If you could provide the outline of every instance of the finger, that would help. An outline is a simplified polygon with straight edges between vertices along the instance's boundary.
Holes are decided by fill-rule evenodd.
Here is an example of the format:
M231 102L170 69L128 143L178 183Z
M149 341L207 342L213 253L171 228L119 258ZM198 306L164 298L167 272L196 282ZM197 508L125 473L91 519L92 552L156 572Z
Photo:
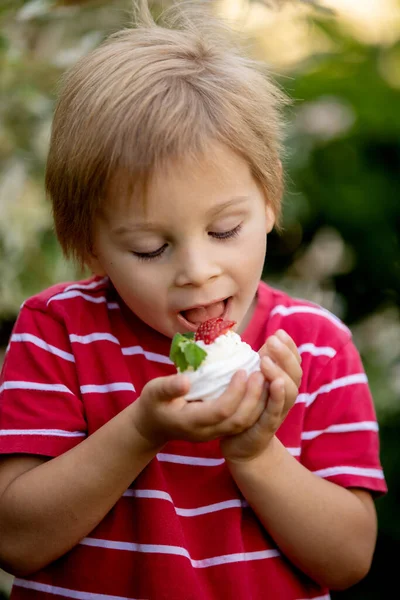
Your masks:
M276 379L271 383L269 391L269 396L266 408L264 412L266 418L269 426L274 432L278 429L281 424L283 419L287 412L286 407L286 402L285 383L283 379Z
M189 392L190 387L190 383L187 377L179 374L177 375L167 376L154 379L149 382L146 387L146 392L150 399L166 401L183 396Z
M302 374L302 370L298 358L298 353L294 354L289 347L282 342L278 336L274 335L267 341L268 347L269 355L294 382L298 386L300 385Z
M243 369L234 374L228 387L224 393L217 399L207 402L198 403L197 406L183 407L191 421L192 425L199 428L204 427L214 426L227 419L236 411L246 392L247 378L247 374ZM192 405L196 403L189 403Z
M289 403L294 401L298 394L298 387L291 377L276 363L268 356L262 359L261 364L261 370L266 380L270 382L270 387L277 380L283 380L285 389L285 394Z
M266 398L266 393L265 388L266 384L265 379L261 372L258 371L250 375L247 384L246 390L243 398L237 409L232 416L224 421L221 425L219 431L220 435L233 435L251 427L258 419L264 410Z
M298 349L294 341L291 337L285 330L281 329L279 329L276 333L275 335L291 350L296 357L299 363L301 363L301 356L298 351Z
M254 408L252 413L250 416L250 420L251 422L249 426L253 426L257 422L264 411L266 406L267 398L268 400L269 388L270 385L263 376L263 381L260 387L256 392L257 396L256 395L257 400L254 404Z
M297 396L291 395L291 399L289 399L286 385L283 379L279 378L271 383L269 391L269 397L271 400L271 410L274 411L284 417L285 417L290 409L294 404Z

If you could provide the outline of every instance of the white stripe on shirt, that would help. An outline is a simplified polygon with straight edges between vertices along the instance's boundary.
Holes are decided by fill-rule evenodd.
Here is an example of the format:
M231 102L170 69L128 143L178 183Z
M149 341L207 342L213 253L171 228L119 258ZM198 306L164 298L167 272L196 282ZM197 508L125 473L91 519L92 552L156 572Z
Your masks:
M100 341L109 341L119 345L119 340L113 335L109 333L105 332L97 332L87 335L81 336L74 334L70 334L69 337L71 343L89 344L93 342Z
M232 508L239 508L248 507L248 503L246 501L239 499L232 499L208 505L204 505L196 508L181 508L174 506L176 513L180 516L189 517L212 513ZM122 496L141 498L166 500L173 504L174 504L171 496L166 492L159 490L140 490L128 489Z
M13 334L11 338L11 342L30 342L40 348L71 362L75 362L75 358L73 354L69 353L49 344L41 338L28 333L23 333L19 334ZM79 343L84 345L99 341L108 341L119 345L120 343L117 337L107 332L97 332L90 334L81 336L76 334L70 334L69 339L71 343ZM123 355L143 355L148 360L154 362L168 364L174 364L167 356L160 354L144 350L142 346L133 346L120 349Z
M96 281L96 280L88 284L80 284L76 283L66 287L63 292L66 292L72 290L77 290L94 289L98 287L101 287L104 283L108 282L108 276L106 276L100 280Z
M330 594L326 594L326 595L314 597L312 597L308 599L297 599L300 600L331 600L331 598Z
M271 311L270 315L271 317L276 314L279 314L285 317L300 313L311 314L319 315L329 320L340 328L350 334L349 328L337 317L328 311L320 307L315 307L303 305L301 306L294 306L288 307L284 305L276 305Z
M286 447L286 449L292 456L297 457L295 456L300 456L301 452L301 448L300 447L296 447L290 448L292 447Z
M54 429L8 429L6 430L0 430L0 436L19 436L34 435L43 436L66 437L86 437L86 433L78 431L73 432L64 430Z
M233 508L243 508L248 506L248 503L239 499L231 499L233 500L222 501L214 504L206 505L191 509L187 509L175 507L176 512L179 516L188 517L196 516L201 515L208 514Z
M190 559L191 563L194 568L206 568L219 565L232 563L247 562L258 560L268 559L278 557L280 556L280 551L273 549L268 549L270 550L257 551L224 555L213 557L207 559L197 560Z
M204 568L224 564L266 559L280 556L280 552L275 549L243 553L239 553L217 556L199 560L196 560L191 557L187 549L179 546L151 544L144 544L107 540L87 537L80 541L80 544L94 547L98 547L117 550L155 554L164 554L180 556L188 558L194 568Z
M114 382L114 383L98 385L93 384L89 385L84 385L80 387L81 392L82 394L91 393L105 393L117 391L131 391L135 392L135 389L132 383L128 382Z
M158 453L156 456L159 461L163 462L167 462L181 464L197 466L218 466L224 464L225 460L222 458L209 458L186 456L178 455L163 453Z
M160 499L168 501L173 503L172 497L166 492L161 490L143 489L137 490L130 488L124 492L123 497L131 497L155 499Z
M58 595L63 597L70 598L77 600L134 600L136 599L125 597L112 595L100 594L92 592L85 592L42 583L34 581L30 581L25 579L14 578L13 585L26 589L29 589L44 593Z
M69 353L49 344L40 338L32 334L26 333L21 333L17 334L12 334L10 342L29 342L40 348L45 350L52 354L60 357L66 360L72 362L76 362L73 354Z
M20 389L44 391L63 392L73 394L67 387L61 384L49 384L33 382L19 381L5 381L0 387L0 393L4 390ZM80 390L82 394L91 393L105 393L117 391L126 391L135 392L136 390L131 382L115 382L110 384L94 385L95 384L81 386Z
M358 422L335 424L331 425L324 429L320 430L314 430L304 431L301 435L301 440L310 440L315 438L323 434L328 433L342 433L364 431L372 431L377 432L379 428L377 422L373 421L362 421Z
M336 351L333 347L316 346L311 343L305 343L298 347L299 354L308 353L314 356L327 356L332 358L336 355Z
M316 391L312 393L302 393L297 396L296 403L305 403L307 407L311 405L319 395L323 393L327 393L335 389L348 386L362 383L363 384L367 384L368 380L365 373L358 373L356 374L348 375L334 380L322 386Z
M337 475L354 475L364 477L368 477L376 479L384 479L383 471L381 469L367 468L356 467L344 465L344 466L329 467L324 469L313 471L314 474L323 478L325 478Z
M146 351L140 346L133 346L129 347L122 348L122 354L130 356L131 355L143 354L147 360L148 359L150 361L167 364L174 364L167 356L152 352Z
M90 302L98 304L106 302L107 300L105 296L91 296L87 294L81 292L77 290L71 290L66 292L62 292L53 296L46 302L48 306L52 301L56 300L60 300L69 299L77 297L81 297Z
M73 394L67 387L61 384L49 384L33 382L23 381L5 381L0 387L0 393L4 390L19 389L33 390L42 391L46 391L61 392L66 393Z
M162 453L157 453L157 459L161 462L168 462L178 464L197 466L208 466L206 467L218 466L224 463L226 461L222 458L213 458L197 457L181 455ZM285 449L293 456L300 456L301 452L301 448L297 447L289 448L289 447Z
M144 355L147 360L160 363L169 364L173 364L169 357L164 355L144 350L144 348L140 346L122 347L122 354L127 356L138 355ZM120 345L118 338L106 332L96 332L91 334L80 336L72 333L69 337L71 342L74 343L88 344L99 341L108 341Z

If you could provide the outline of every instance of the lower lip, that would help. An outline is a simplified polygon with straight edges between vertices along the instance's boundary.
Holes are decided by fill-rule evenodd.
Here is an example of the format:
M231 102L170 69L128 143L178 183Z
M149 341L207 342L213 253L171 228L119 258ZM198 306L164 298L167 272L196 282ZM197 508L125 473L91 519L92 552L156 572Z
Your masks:
M187 331L196 332L199 326L194 324L190 322L180 313L178 313L177 317L179 322L186 332ZM232 300L232 297L229 297L225 302L225 308L223 313L220 318L227 319L228 317Z

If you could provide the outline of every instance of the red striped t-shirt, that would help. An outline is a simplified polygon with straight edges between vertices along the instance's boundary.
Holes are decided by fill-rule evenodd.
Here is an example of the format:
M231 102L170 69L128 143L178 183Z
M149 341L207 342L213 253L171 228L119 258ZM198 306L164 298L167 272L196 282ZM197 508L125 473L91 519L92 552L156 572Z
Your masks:
M199 444L180 441L168 443L131 485L101 523L70 552L31 577L15 579L11 600L40 600L56 596L84 600L244 600L277 599L281 600L328 599L330 594L293 566L280 552L241 495L227 469L217 441ZM176 372L168 357L171 340L152 330L128 311L107 279L93 278L85 281L55 286L26 301L15 324L0 379L0 452L57 456L81 442L137 398L148 380ZM303 377L298 397L277 435L290 453L313 473L345 487L359 487L380 495L387 490L379 458L378 426L365 372L348 328L331 313L310 302L297 300L260 282L254 315L242 338L256 350L279 328L285 329L294 340L302 357Z

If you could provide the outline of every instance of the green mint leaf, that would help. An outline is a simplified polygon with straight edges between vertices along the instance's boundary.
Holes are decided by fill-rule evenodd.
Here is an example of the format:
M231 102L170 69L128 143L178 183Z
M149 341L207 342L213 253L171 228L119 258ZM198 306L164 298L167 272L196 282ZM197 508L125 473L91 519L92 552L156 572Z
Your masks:
M197 370L204 360L207 354L204 350L193 341L195 333L180 334L178 332L173 338L171 345L170 354L169 358L170 358L180 372L187 370L190 366L193 370Z
M198 369L206 357L207 356L207 352L203 350L200 346L193 342L188 342L183 348L184 355L188 363L194 370Z
M171 345L169 359L181 370L186 370L188 365L182 350L182 345L186 344L187 342L186 338L182 334L178 333L174 335Z
M180 372L186 371L188 367L189 366L186 358L184 353L180 350L176 355L175 364L177 368Z
M187 332L183 334L180 334L187 339L190 340L194 340L195 338L195 333L193 332Z

